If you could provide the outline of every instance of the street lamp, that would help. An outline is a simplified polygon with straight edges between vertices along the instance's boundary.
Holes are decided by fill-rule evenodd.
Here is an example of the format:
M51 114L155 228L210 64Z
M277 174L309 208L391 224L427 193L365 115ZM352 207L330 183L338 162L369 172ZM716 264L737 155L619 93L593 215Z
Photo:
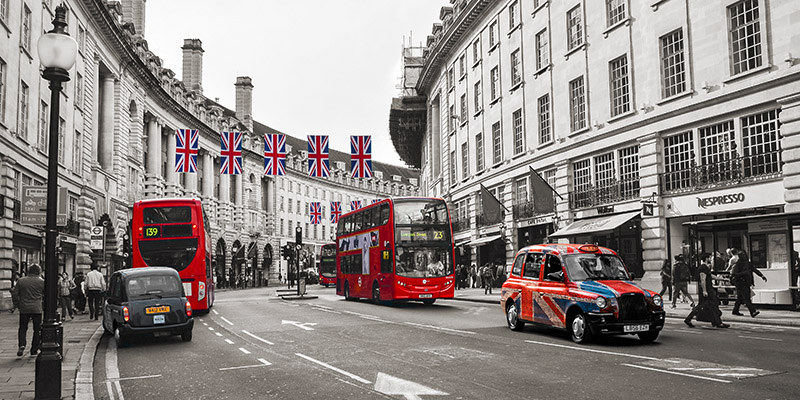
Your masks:
M70 80L68 70L74 65L77 54L77 42L66 33L66 9L62 4L55 9L56 14L51 31L41 36L38 42L38 53L43 69L42 77L50 82L51 98L49 133L46 223L44 318L42 328L40 352L36 358L35 381L35 399L61 399L61 374L63 334L63 327L56 315L58 264L56 249L56 222L58 179L58 123L62 82Z

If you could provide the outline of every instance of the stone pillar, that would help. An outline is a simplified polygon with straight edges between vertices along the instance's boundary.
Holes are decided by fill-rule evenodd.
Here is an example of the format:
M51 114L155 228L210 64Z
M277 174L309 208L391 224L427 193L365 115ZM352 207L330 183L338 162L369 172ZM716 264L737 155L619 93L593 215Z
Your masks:
M144 192L145 198L157 198L163 196L163 187L164 183L161 174L161 129L160 124L157 118L151 116L147 122L147 153L145 183L145 190Z
M788 213L800 211L800 94L777 100L781 107L779 118L781 125L780 130L781 138L781 158L784 163L783 169L784 199L785 203L784 212Z
M205 205L208 216L212 221L212 227L216 222L216 214L217 208L216 201L214 198L214 174L218 172L214 169L213 156L208 152L201 153L201 169L197 172L203 174L203 183L200 196L203 203Z
M242 227L244 222L244 214L245 212L243 204L243 178L242 174L237 174L239 175L235 175L235 186L234 209L234 226L238 227Z
M115 77L112 75L102 76L101 87L102 85L100 125L99 139L100 153L99 158L101 167L108 173L113 173L114 137L114 129Z
M200 194L198 190L198 175L203 172L199 171L200 165L198 165L198 170L194 173L185 173L185 189L187 197L199 197ZM200 158L198 155L198 164L200 164Z
M166 140L167 152L167 164L165 177L166 185L165 195L169 197L178 197L180 190L178 182L178 174L175 170L176 140L175 131L170 131L166 134L167 142Z
M12 168L17 163L8 156L2 156L0 159L0 195L3 195L3 201L0 205L0 311L10 310L13 306L10 293L13 263L13 210L14 204L13 199L17 198L12 188L16 186L14 182L14 174Z
M660 272L663 262L667 257L667 242L666 223L664 205L660 199L659 174L662 170L661 156L662 152L662 141L658 133L653 133L639 138L640 198L648 198L655 194L659 200L658 206L654 207L653 216L642 216L641 229L643 268L645 272L641 283L646 288L657 291L661 288Z
M220 174L220 183L219 198L217 199L219 202L219 210L218 214L220 219L219 224L224 227L228 227L232 219L231 217L230 210L231 203L230 202L230 175L226 174Z

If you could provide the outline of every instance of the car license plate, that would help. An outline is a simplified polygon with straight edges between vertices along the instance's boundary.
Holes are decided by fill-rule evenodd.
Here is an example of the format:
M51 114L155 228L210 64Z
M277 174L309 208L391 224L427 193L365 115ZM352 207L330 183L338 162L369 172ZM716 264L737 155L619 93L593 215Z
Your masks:
M165 313L170 312L170 307L168 306L160 306L156 307L149 307L145 309L147 315L148 314L152 314Z
M639 324L635 325L625 325L624 327L624 331L625 333L638 332L648 331L649 329L649 325L647 324Z
M154 315L153 318L153 323L156 324L164 324L165 322L165 315L161 314L162 315Z
M419 298L432 298L432 294L421 294L420 293Z

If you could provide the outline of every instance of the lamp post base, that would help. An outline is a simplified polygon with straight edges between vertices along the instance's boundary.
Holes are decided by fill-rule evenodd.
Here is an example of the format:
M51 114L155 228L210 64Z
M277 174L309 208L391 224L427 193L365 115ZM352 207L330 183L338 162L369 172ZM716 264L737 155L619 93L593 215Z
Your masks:
M61 399L61 379L62 353L63 327L61 323L57 321L46 321L42 328L42 343L36 361L35 390L35 399Z

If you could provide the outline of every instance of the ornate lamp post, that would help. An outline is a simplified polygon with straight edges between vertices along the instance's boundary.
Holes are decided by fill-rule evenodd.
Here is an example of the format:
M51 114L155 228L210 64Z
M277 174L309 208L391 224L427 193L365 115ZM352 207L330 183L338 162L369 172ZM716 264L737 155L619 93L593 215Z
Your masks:
M53 22L54 29L41 36L38 42L38 53L43 69L42 77L50 82L51 98L49 133L49 139L47 191L46 227L44 318L42 329L42 343L36 360L35 381L35 399L61 399L61 376L63 327L56 315L58 267L56 248L57 233L56 224L58 178L58 123L62 82L70 81L68 70L74 65L77 55L77 42L66 33L66 9L62 4L56 7L56 16Z

